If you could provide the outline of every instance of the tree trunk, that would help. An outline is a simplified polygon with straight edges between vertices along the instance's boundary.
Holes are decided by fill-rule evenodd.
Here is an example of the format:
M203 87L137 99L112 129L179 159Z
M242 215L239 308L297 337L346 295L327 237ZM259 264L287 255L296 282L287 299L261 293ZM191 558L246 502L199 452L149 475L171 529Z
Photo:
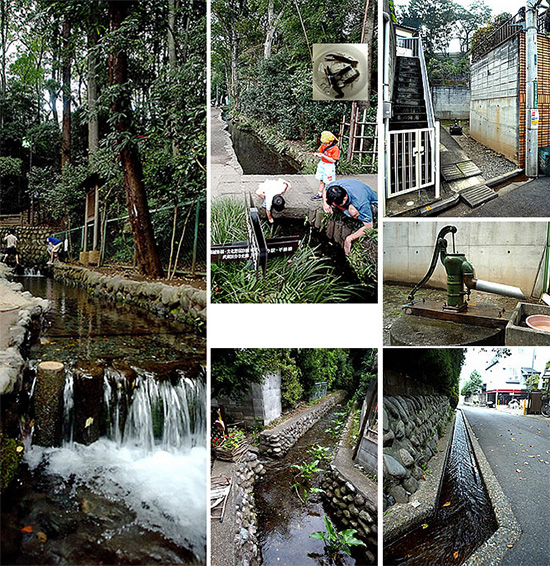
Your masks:
M168 28L167 32L168 54L169 63L172 68L176 65L176 47L174 33L175 26L175 22L176 0L169 0L168 15Z
M97 114L97 84L96 59L94 50L97 38L97 33L94 26L90 26L88 34L88 92L87 92L89 116L88 131L88 158L90 162L97 153L99 145L99 126ZM97 5L92 6L92 21L95 25L97 18Z
M114 114L119 116L114 126L120 135L120 142L122 146L120 157L124 178L128 211L133 232L137 266L141 272L147 275L159 277L164 276L154 236L146 195L140 158L134 141L135 137L132 131L132 115L130 95L127 83L127 72L128 62L125 50L113 50L109 56L109 73L110 85L120 85L119 93L113 102L111 107ZM109 14L111 31L119 30L126 15L128 3L122 0L109 0Z
M275 17L274 10L274 0L270 0L268 6L267 21L266 38L264 44L264 59L271 58L273 42L278 23L284 12L284 6L281 10L279 14Z
M63 23L62 35L63 45L62 62L63 84L63 115L62 138L62 148L61 165L63 170L70 161L71 155L71 55L70 44L71 23L68 15L65 15Z

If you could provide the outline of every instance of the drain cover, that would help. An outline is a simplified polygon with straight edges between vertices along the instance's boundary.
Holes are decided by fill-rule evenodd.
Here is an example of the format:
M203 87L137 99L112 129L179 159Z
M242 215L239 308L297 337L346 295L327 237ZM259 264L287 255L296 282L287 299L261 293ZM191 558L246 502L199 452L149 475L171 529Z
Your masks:
M472 208L476 207L497 197L497 193L492 189L485 184L470 188L460 192L460 198L467 204Z

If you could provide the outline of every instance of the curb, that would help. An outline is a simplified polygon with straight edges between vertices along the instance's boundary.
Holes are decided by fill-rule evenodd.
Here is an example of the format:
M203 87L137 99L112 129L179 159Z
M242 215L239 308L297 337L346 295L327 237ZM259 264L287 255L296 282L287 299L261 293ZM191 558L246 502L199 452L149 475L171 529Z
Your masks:
M514 515L510 504L489 464L479 443L475 437L471 426L464 412L462 412L466 427L474 452L485 485L497 520L498 527L491 537L486 541L464 562L464 566L493 565L500 564L508 549L507 545L512 545L516 543L522 533L521 528Z

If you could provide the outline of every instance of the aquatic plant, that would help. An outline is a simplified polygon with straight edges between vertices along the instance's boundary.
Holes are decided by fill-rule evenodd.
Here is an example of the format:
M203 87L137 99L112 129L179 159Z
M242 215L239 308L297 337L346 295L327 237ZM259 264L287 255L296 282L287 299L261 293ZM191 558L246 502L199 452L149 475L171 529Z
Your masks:
M305 505L308 501L310 496L315 493L325 493L324 489L314 487L308 490L307 487L303 487L303 496L301 496L299 491L300 485L297 481L291 487L295 490L297 495L301 502Z
M271 258L265 275L257 275L250 262L227 262L213 263L211 267L212 277L212 302L219 303L331 303L348 302L360 298L364 288L360 286L346 283L337 275L328 258L321 255L318 249L302 242L301 246L292 256ZM244 198L242 203L235 199L224 198L213 201L211 212L211 233L212 241L219 244L247 240L248 236L245 217L246 213ZM272 227L264 226L266 236L271 237Z
M308 453L312 456L320 461L322 460L326 461L330 461L331 457L331 449L328 447L324 447L319 444L315 444L309 448Z
M324 542L326 554L334 558L339 552L343 552L351 556L351 546L367 546L364 542L356 538L355 535L357 531L354 529L349 529L338 531L327 516L324 516L323 519L326 527L326 531L318 531L311 534L310 537Z
M303 480L308 481L310 480L314 473L319 473L317 472L323 471L319 467L319 460L315 460L309 463L305 462L301 464L294 464L290 466L298 470L298 474Z

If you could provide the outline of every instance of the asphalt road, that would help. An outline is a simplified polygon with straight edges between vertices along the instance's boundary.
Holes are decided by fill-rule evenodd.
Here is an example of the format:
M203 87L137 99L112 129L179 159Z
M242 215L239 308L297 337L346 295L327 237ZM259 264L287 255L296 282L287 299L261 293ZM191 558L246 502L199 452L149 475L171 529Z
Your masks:
M506 189L500 190L498 197L479 207L472 210L467 216L474 217L546 217L550 216L550 177L539 177L539 178L526 183L519 187L507 192Z
M462 408L505 494L509 500L516 518L520 524L523 532L519 540L511 550L506 553L501 565L510 566L547 566L550 562L550 420L540 416L519 416L499 412L494 409L463 407Z

